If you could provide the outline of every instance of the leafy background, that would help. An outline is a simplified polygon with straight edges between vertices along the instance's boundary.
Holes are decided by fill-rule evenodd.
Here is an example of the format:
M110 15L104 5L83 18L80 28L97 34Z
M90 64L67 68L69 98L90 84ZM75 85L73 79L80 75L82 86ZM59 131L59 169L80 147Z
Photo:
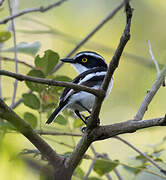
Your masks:
M82 39L121 1L97 0L93 1L69 0L61 6L45 13L34 13L23 16L19 18L15 21L16 26L18 50L19 59L24 60L28 63L36 67L36 69L31 69L19 64L19 73L33 75L40 77L53 78L57 80L62 80L69 81L77 75L74 69L68 65L64 65L55 75L48 75L59 60L59 56L62 58L72 50L78 42ZM110 95L103 104L100 116L102 124L109 124L124 121L134 117L147 91L151 86L156 77L156 71L152 63L148 50L147 40L150 40L154 54L161 68L165 62L166 54L165 48L166 44L166 33L165 35L166 23L162 20L166 15L166 3L162 0L140 0L138 1L134 0L130 3L135 10L132 25L132 36L130 41L127 46L119 67L114 76L114 86ZM24 103L14 110L26 120L31 120L31 124L34 128L39 129L79 132L80 121L76 120L74 122L67 110L63 115L59 116L56 122L51 125L45 125L45 122L52 109L58 101L58 97L63 88L55 87L47 87L43 85L36 85L33 83L28 83L18 82L17 99L23 97ZM35 149L24 137L14 131L14 127L9 127L10 125L6 123L1 123L0 150L0 173L2 179L38 179L38 174L34 172L17 156L24 148L29 149ZM79 51L86 50L91 50L99 53L109 62L118 43L125 23L123 10L120 12L87 42ZM156 127L142 130L136 133L123 135L124 138L136 146L141 150L148 153L154 157L154 153L158 152L163 166L166 154L164 150L165 144L165 127ZM138 166L142 166L146 163L138 158L136 153L128 147L115 139L108 140L94 143L95 147L99 153L108 153L112 160L118 160L122 163ZM161 88L150 105L145 117L146 119L150 118L164 116L166 104L165 101L166 96L165 92L165 88ZM75 146L80 138L63 137L43 136L52 147L56 148L57 152L61 154L72 151L66 146L59 145L55 142L65 142L71 146ZM10 34L6 32L8 24L0 26L0 40L4 42L1 55L13 58L13 41ZM13 80L3 76L3 96L10 104L13 88ZM30 1L23 0L19 2L19 10L29 7L38 7L42 5L52 4L53 0L47 1L42 0ZM121 165L118 168L125 180L134 178L135 169L128 169ZM162 179L156 176L140 173L136 176L136 180L145 179ZM5 2L0 12L1 20L9 15L7 3ZM3 61L2 68L14 72L14 63L7 61ZM82 171L87 172L89 162L88 158L81 163L81 169L78 174L80 175ZM52 66L41 63L40 58L44 58L48 59L49 55L57 61L48 61ZM28 87L34 90L33 94L27 96ZM114 173L111 173L112 178L116 179ZM92 176L96 176L97 171L92 173ZM32 103L26 100L34 99ZM4 41L4 36L8 39L10 40ZM88 154L93 155L89 149ZM106 179L103 175L101 179Z

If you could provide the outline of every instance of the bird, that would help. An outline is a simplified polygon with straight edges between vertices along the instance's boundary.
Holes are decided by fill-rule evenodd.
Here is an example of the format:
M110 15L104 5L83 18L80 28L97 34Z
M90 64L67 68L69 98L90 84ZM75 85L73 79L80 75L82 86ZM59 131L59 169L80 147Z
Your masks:
M72 64L78 73L78 75L74 80L73 78L72 83L76 83L75 84L87 86L91 88L99 89L101 86L106 74L108 67L107 63L106 63L104 58L102 56L95 52L89 51L84 51L77 53L73 58L69 58L61 59L62 62ZM95 101L95 95L92 94L84 91L76 91L71 88L65 88L61 95L59 99L59 104L58 106L53 112L46 122L46 124L49 124L56 119L57 116L66 108L71 110L86 124L87 124L87 120L90 116L84 117L80 112L86 111L90 114ZM112 88L113 84L113 78L112 78L106 93L106 97L109 94Z

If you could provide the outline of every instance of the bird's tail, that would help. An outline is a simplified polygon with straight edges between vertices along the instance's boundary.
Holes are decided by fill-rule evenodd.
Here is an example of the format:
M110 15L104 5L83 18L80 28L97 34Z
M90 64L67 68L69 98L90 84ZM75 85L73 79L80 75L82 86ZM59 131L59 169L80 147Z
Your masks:
M58 106L48 119L46 122L46 124L50 124L55 118L56 120L56 118L59 114L65 107L66 106Z

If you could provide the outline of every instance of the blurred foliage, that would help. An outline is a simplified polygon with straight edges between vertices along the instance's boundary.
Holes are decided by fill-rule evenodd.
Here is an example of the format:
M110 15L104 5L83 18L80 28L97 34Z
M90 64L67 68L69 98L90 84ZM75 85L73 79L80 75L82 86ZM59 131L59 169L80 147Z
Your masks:
M65 64L56 74L50 74L59 61L59 58L64 56L96 26L120 1L97 0L93 1L78 1L70 0L60 7L42 14L28 14L16 20L16 30L18 58L23 60L27 63L34 65L33 70L19 64L19 73L37 77L54 79L60 81L71 81L76 75L72 68L68 68ZM134 17L132 23L132 34L131 39L126 48L119 67L115 74L114 87L110 96L105 102L102 108L101 115L102 124L108 124L122 121L130 119L134 116L147 91L151 86L156 77L156 71L150 57L148 52L147 39L151 41L153 52L161 68L165 63L166 53L165 49L166 37L165 32L166 24L162 22L166 14L166 1L144 0L137 1L133 0L131 3L134 9ZM56 131L61 132L73 132L80 133L80 128L84 125L80 119L75 119L72 112L65 109L52 125L46 126L45 121L58 104L58 99L64 88L51 86L41 85L27 81L25 84L19 84L17 91L17 99L23 97L23 103L16 108L16 112L35 129ZM1 179L25 180L34 179L48 179L48 174L51 175L51 171L43 157L39 156L32 152L25 155L20 155L24 148L33 149L33 146L24 138L17 133L15 128L9 123L0 118L0 167ZM105 152L113 159L119 160L108 160L100 158L96 160L93 170L88 179L89 180L106 180L105 173L110 173L114 180L118 180L113 171L116 166L124 180L133 179L139 180L150 179L157 180L166 179L162 174L158 171L142 156L136 154L128 148L125 149L120 143L110 140L111 144L107 141L97 143L95 145L97 152ZM79 51L86 50L98 51L109 63L121 35L124 23L124 14L122 10L108 23L87 42ZM136 133L132 135L124 135L131 143L135 144L160 165L166 169L164 162L166 156L165 149L165 127L160 128L153 128ZM58 153L65 156L69 155L79 139L76 137L57 136L53 137L43 136ZM1 50L0 54L7 57L13 57L14 50L12 33L8 31L8 24L6 25L0 25L0 38ZM145 118L157 117L162 116L165 112L165 89L161 88L151 104ZM73 180L83 179L92 161L92 153L88 151L89 157L84 159L77 168L74 173ZM10 103L12 94L13 84L13 80L3 77L2 80L2 94L7 103ZM32 8L42 5L47 5L54 1L32 0L27 1L23 0L19 2L19 11L27 7ZM34 166L28 164L24 158L28 156L40 164L44 168L35 170ZM1 67L6 70L14 71L14 63L2 60ZM8 6L6 0L0 10L1 19L8 17ZM26 92L31 89L31 93Z
M0 31L0 43L2 43L6 41L11 38L11 33L7 31Z
M22 42L20 43L16 46L17 52L18 52L34 56L39 50L41 45L40 46L40 42L36 42L29 44L26 42ZM3 49L2 52L14 52L14 47L9 47L11 48ZM8 35L9 37L7 38L10 38L10 36Z

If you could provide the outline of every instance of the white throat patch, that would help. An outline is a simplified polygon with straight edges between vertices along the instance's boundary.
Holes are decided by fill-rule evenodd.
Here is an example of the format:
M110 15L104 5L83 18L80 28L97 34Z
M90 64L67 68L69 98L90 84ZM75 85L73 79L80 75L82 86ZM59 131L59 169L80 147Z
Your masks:
M88 70L89 69L84 66L80 64L76 63L77 64L72 64L74 68L75 68L78 73L79 74L80 74Z

